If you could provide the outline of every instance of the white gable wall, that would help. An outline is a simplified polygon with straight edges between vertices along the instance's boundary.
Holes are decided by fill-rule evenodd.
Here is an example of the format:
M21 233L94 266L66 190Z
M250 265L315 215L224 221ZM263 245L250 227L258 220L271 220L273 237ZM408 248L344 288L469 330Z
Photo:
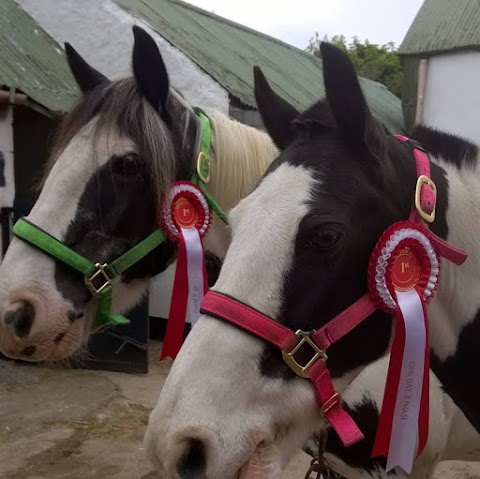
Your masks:
M145 23L121 8L112 0L16 0L60 45L68 41L83 57L87 62L111 79L115 79L131 75L131 57L133 42L132 24L138 25L147 31L156 41L167 67L172 85L184 95L187 101L196 106L216 109L228 115L229 107L228 92L196 64L178 49L174 47Z
M458 52L456 53L436 56L429 58L428 63L423 113L421 121L425 125L456 134L480 144L480 52Z

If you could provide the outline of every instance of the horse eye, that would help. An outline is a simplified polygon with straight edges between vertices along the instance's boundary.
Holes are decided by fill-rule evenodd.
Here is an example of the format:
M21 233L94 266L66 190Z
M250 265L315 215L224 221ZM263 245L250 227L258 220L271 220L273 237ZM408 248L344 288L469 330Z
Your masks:
M312 237L308 239L306 246L310 248L331 249L338 243L341 237L341 233L333 229L325 229L318 232Z
M124 155L118 156L112 159L112 168L115 173L124 176L135 176L139 174L140 170L140 162L137 154L133 153L129 153Z

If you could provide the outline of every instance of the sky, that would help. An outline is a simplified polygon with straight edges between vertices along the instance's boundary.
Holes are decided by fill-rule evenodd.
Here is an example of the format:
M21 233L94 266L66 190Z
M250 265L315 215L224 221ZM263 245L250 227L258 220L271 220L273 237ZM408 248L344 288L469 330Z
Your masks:
M304 50L313 36L317 31L322 39L324 35L344 34L349 41L355 35L362 41L367 39L372 43L382 44L393 42L399 46L424 0L282 0L187 0L189 3L280 39Z

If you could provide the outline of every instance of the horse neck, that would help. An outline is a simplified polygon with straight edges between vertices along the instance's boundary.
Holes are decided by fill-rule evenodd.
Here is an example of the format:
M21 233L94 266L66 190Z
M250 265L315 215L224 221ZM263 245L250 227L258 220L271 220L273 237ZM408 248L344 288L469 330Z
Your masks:
M437 219L442 214L446 215L446 223L448 227L447 241L456 247L468 252L469 256L463 266L457 266L443 259L441 263L441 273L437 295L431 306L434 313L430 315L432 323L432 344L440 356L447 355L455 351L458 334L465 325L473 320L480 306L480 286L478 281L480 268L480 250L478 240L480 236L480 224L478 220L480 216L480 172L478 166L462 167L434 158L434 163L441 167L445 172L448 185L447 191L442 193L448 196L448 205L445 212L437 211ZM438 339L440 344L435 344Z
M211 180L208 186L210 192L223 209L228 212L233 207L253 190L272 161L278 155L278 151L269 136L265 133L252 127L247 126L218 112L208 112L212 126L212 155Z

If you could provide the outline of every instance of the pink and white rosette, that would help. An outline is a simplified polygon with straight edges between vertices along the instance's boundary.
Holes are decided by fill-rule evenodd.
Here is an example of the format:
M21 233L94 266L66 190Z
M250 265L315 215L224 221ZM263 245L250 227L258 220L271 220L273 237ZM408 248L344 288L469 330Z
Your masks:
M372 457L382 455L387 457L386 473L398 465L410 475L414 460L424 449L428 435L429 405L429 363L428 320L425 306L434 296L439 278L440 266L437 254L429 238L429 229L411 221L397 222L386 230L380 239L372 255L369 268L369 289L379 308L393 314L395 318L395 330L383 403Z
M202 241L211 226L212 214L210 207L204 195L198 186L190 182L183 181L175 183L164 205L160 222L163 230L171 240L177 243L178 247L177 263L172 297L164 343L160 359L168 357L175 359L182 345L187 311L187 305L192 328L200 317L200 303L208 289L205 265L205 258Z

